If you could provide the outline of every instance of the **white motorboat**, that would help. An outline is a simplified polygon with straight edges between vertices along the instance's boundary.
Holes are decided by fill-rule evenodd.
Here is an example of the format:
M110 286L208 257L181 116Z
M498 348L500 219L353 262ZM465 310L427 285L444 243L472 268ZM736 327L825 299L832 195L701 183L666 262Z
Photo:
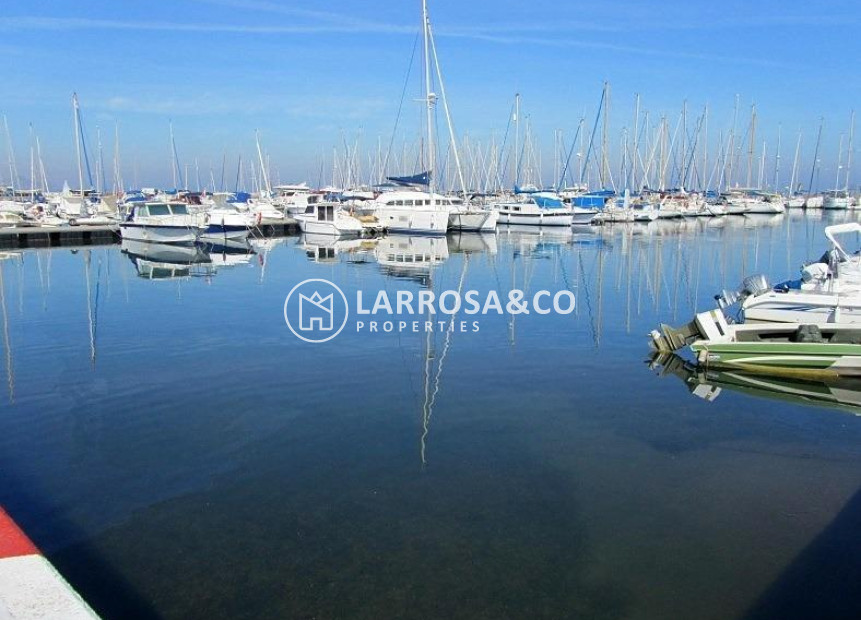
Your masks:
M572 206L564 203L562 199L548 193L541 192L526 195L525 199L521 201L502 202L493 205L499 212L499 224L537 226L571 226L573 222Z
M460 199L447 198L441 195L418 191L399 191L382 193L375 201L375 213L380 226L389 232L434 235L444 235L448 229L449 215L452 209L453 203L461 203Z
M723 307L741 300L741 309L745 322L817 323L861 323L861 255L848 253L837 239L838 235L861 233L861 224L854 222L826 227L825 233L832 247L820 260L804 266L800 280L783 283L775 287L770 287L764 276L753 276L745 279L741 291L734 293L725 292L718 298Z
M227 240L240 241L247 238L252 228L260 224L262 218L262 214L255 215L247 212L242 212L232 205L226 205L222 207L216 207L201 215L204 229L200 237L201 241L220 242Z
M361 235L363 228L361 222L343 209L340 205L333 203L314 203L307 205L304 213L295 216L301 231L310 234L341 236Z
M120 231L123 239L170 244L194 244L206 229L197 216L188 213L187 206L183 203L165 203L148 202L134 205L125 220L120 223Z

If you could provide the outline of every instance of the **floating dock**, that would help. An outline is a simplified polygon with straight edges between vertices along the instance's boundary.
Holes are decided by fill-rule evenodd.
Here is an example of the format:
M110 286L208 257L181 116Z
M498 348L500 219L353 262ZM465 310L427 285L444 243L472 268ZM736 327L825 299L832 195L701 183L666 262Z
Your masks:
M33 247L41 247L103 245L117 243L121 240L118 224L92 226L85 225L53 226L13 226L0 228L0 249L15 249ZM287 218L283 220L263 220L251 233L256 236L275 237L298 233L299 229L295 219Z

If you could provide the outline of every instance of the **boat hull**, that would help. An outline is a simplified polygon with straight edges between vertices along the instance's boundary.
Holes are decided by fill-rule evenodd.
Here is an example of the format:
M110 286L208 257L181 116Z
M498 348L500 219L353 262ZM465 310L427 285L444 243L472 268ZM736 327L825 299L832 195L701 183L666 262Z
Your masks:
M736 368L766 372L820 372L842 376L861 376L861 344L823 344L740 342L718 343L695 343L691 347L700 363L705 366Z
M377 210L377 215L380 225L389 232L425 235L445 235L447 231L449 214L447 210L421 210L413 208L396 208L389 207Z
M248 237L250 230L247 226L235 225L226 225L210 223L200 237L201 241L217 241L230 240L237 241L245 239Z
M573 217L571 213L561 213L557 214L553 213L520 213L500 212L499 217L499 223L507 225L536 226L571 226L573 222Z
M449 219L448 223L449 229L464 232L478 232L495 230L497 225L499 216L498 212L489 210L472 210L470 211L454 211L449 214Z
M304 233L339 237L344 236L356 236L362 234L362 227L360 222L356 219L355 224L336 221L320 221L316 219L301 217L296 217L297 221L301 231Z
M175 244L194 244L200 236L200 229L184 226L162 226L158 225L123 222L120 226L121 235L123 239L156 243Z

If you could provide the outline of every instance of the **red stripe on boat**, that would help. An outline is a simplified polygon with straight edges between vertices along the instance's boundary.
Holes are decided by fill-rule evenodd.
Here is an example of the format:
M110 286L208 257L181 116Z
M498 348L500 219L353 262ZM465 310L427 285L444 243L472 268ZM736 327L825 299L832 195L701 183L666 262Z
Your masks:
M0 507L0 559L21 556L39 554L40 552L37 548L4 510Z

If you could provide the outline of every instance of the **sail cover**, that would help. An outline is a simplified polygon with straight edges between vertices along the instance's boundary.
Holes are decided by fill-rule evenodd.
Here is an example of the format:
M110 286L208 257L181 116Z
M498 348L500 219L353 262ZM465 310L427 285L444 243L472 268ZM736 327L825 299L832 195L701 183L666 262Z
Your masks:
M399 185L405 186L420 185L426 186L429 185L431 176L431 171L425 171L415 175L400 177L386 177L387 180Z

